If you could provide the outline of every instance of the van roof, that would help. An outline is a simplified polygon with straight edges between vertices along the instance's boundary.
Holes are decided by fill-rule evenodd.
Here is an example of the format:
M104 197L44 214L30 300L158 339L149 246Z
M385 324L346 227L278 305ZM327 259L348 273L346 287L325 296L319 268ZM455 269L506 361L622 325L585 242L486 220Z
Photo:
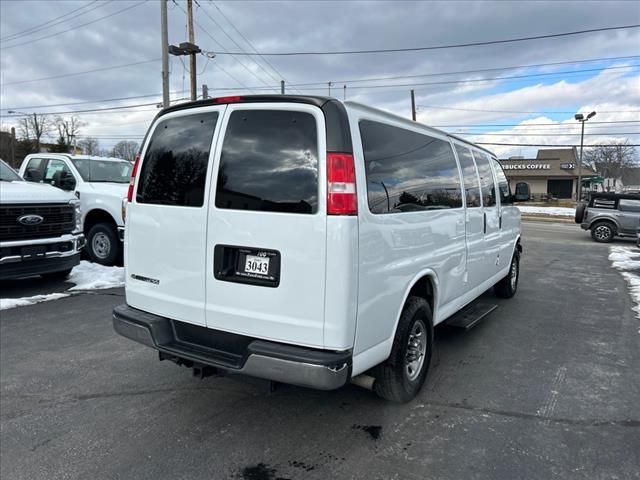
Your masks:
M236 103L299 103L313 105L322 109L325 115L327 128L327 150L333 152L352 153L352 142L344 103L335 98L326 96L302 95L263 94L265 95L252 95L230 96L200 100L182 103L167 107L158 113L154 121L165 114L177 111L206 106ZM355 102L345 102L348 105L373 111L381 115L392 117L397 120L401 120L409 124L415 123L405 118L377 108ZM421 123L419 124L465 144L484 151L495 157L495 154L489 150L457 136Z

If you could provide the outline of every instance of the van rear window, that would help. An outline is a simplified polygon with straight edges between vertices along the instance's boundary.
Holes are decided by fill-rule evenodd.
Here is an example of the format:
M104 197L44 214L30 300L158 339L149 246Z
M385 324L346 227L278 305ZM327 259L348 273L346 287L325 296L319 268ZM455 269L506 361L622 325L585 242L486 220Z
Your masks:
M311 214L316 212L318 207L318 143L316 122L314 116L306 112L271 110L240 110L231 113L224 139L219 169L215 204L217 208L245 210Z
M212 140L218 117L218 112L208 112L166 119L160 122L155 129L151 138L144 157L140 174L136 199L138 203L194 207L203 206L208 163Z

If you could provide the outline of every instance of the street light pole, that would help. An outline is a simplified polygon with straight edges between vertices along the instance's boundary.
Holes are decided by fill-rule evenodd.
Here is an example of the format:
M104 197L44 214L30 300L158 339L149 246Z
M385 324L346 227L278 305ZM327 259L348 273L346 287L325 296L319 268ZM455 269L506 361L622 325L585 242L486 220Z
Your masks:
M589 113L585 118L583 114L577 113L574 118L580 122L581 122L581 136L580 151L578 169L578 180L576 202L580 202L582 197L582 166L583 154L584 132L585 124L588 120L596 115L596 111Z

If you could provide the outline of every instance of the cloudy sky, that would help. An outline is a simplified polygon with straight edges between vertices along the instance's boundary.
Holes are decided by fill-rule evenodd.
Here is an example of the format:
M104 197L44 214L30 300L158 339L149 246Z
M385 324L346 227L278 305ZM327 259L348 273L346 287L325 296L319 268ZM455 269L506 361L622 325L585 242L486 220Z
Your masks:
M640 24L640 2L539 1L460 2L242 2L194 0L197 45L216 57L197 56L198 85L207 84L212 97L238 93L279 91L279 79L286 79L288 93L329 94L342 99L346 89L346 98L410 117L410 88L415 89L419 120L481 143L554 144L579 144L579 129L573 113L598 111L587 127L586 145L628 138L632 144L640 144L640 28L622 29L530 41L408 52L337 55L249 56L226 53L266 53L393 49L462 44ZM104 149L125 138L140 141L161 100L160 49L160 5L157 0L1 1L0 6L0 121L3 130L16 124L16 115L7 111L74 114L85 123L80 134L97 138ZM186 41L186 0L168 1L169 44ZM171 100L188 98L189 78L186 57L170 57ZM500 155L535 155L536 147L486 145Z

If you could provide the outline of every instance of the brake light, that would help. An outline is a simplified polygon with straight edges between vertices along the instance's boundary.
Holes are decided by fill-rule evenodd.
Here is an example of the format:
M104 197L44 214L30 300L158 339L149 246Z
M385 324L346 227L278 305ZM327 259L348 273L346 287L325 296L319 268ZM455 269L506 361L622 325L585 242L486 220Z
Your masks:
M132 169L131 176L129 184L127 196L127 201L132 203L134 187L135 180L137 173L138 168L140 159L140 154L137 154L135 158L134 164Z
M355 172L353 155L344 153L327 153L327 213L330 215L357 215L357 201Z
M232 103L236 103L240 102L243 98L242 96L225 96L227 97L222 97L214 98L211 100L215 103L225 104Z

